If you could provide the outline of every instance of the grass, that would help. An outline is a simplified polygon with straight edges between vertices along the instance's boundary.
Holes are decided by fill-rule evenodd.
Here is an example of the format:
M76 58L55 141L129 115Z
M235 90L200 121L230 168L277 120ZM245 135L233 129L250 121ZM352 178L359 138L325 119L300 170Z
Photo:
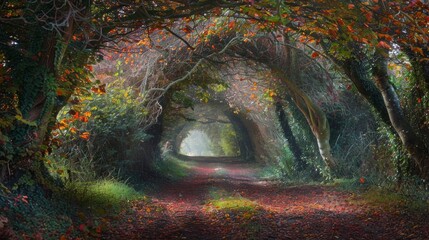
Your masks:
M216 200L209 201L209 205L213 207L218 210L230 210L244 212L250 212L254 211L258 208L258 204L246 198L241 197L237 197L231 196L232 197L228 197Z
M160 160L155 162L155 169L157 173L171 180L178 180L188 176L189 174L189 170L191 167L189 164L179 159L172 155L166 155Z
M384 189L381 189L373 187L365 191L361 196L363 200L373 206L380 207L390 210L402 209L406 209L414 212L427 213L429 212L429 202L420 200L412 199L402 194Z
M280 170L275 166L271 165L267 165L269 166L265 166L258 174L258 177L262 179L271 180L278 180L283 179L283 177Z
M368 187L368 183L367 182L361 183L358 178L337 178L339 179L334 179L333 182L332 182L325 184L329 186L334 186L341 190L348 191L354 191L366 189Z
M415 196L410 196L406 194L406 191L398 191L393 188L382 187L378 187L371 178L363 178L342 179L335 179L333 183L327 184L335 187L338 189L350 192L358 193L358 197L354 199L354 202L358 204L367 204L371 206L381 208L392 211L400 209L416 212L429 212L429 199L424 200L416 198Z
M129 201L141 198L143 195L124 183L114 180L100 180L92 182L78 182L66 184L65 193L69 200L75 202L80 206L88 209L94 211L99 214L107 214L106 209L116 211L120 209Z
M253 212L258 209L259 205L255 202L243 197L238 195L232 196L230 193L223 189L217 188L213 188L209 190L210 201L209 199L207 206L214 209L219 210L246 212Z

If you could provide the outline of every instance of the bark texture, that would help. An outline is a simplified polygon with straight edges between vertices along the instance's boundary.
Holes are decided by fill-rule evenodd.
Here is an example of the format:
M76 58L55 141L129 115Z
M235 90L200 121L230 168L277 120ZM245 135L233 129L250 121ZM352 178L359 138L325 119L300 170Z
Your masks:
M412 170L413 173L425 179L429 179L429 165L428 163L429 153L423 141L419 138L406 117L401 106L400 100L394 88L390 82L387 70L387 51L383 52L379 50L376 55L376 62L374 72L375 82L383 97L384 102L386 106L390 121L398 134L405 148L409 153L413 159Z

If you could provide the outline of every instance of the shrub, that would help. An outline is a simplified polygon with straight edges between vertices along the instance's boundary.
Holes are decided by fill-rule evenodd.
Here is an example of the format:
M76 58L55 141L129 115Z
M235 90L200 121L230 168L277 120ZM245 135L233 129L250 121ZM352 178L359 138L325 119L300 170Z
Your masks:
M139 152L143 143L152 137L144 131L143 123L146 113L141 103L141 96L135 93L131 87L126 87L111 85L105 94L93 93L84 99L80 104L72 105L62 110L58 118L59 123L54 133L53 143L58 145L49 159L52 163L63 165L64 169L59 172L67 175L67 177L83 181L93 180L98 176L107 176L117 172L121 178L129 178L134 172L127 172L129 168L136 170L141 167L142 156Z

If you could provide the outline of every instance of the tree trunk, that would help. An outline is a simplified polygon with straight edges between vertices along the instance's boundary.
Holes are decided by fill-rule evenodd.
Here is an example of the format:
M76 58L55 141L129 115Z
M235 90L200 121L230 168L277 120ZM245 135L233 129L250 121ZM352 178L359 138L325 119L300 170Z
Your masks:
M383 97L392 125L398 134L405 148L411 156L413 160L411 172L425 179L429 179L429 164L428 159L429 153L424 144L418 137L410 125L404 114L400 104L400 100L394 88L390 82L387 70L387 51L379 50L376 54L376 64L374 70L375 82Z
M356 59L348 59L341 64L346 74L351 80L358 91L375 109L378 113L384 123L385 123L389 126L391 125L388 113L386 107L383 100L383 96L377 88L372 80L371 81L370 67L365 66L365 63Z
M331 171L335 171L337 167L336 161L332 154L330 144L330 127L325 113L313 101L306 93L302 91L296 83L301 81L301 73L299 63L299 56L296 50L289 48L284 48L284 55L286 59L279 53L273 56L278 56L278 58L283 59L280 64L283 64L283 69L288 69L287 71L283 70L284 74L280 77L285 85L294 102L306 119L316 139L320 154L325 163ZM281 65L275 67L281 67Z
M286 115L282 105L279 101L276 104L276 111L279 121L281 127L283 131L284 136L288 142L289 148L294 156L295 160L296 168L298 171L303 170L307 167L307 163L302 159L302 151L294 135L290 126Z
M337 166L336 162L332 154L330 144L330 129L328 120L325 113L292 81L288 80L281 72L277 71L276 75L281 78L287 90L291 96L293 101L306 119L317 141L318 146L320 155L325 163L331 171L335 171Z
M391 125L388 113L381 94L377 87L374 83L371 78L371 67L366 54L359 50L360 46L355 43L350 43L353 47L353 57L345 60L340 60L331 54L329 52L328 44L322 44L326 54L337 64L344 70L344 72L354 85L359 93L373 106L381 118L381 120L389 126Z

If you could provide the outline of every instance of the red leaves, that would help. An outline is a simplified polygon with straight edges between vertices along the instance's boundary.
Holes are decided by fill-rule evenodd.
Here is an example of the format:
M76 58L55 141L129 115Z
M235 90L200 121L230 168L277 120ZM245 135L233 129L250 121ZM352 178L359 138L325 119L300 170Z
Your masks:
M228 27L231 31L235 26L235 21L231 21L230 23L229 21Z
M185 27L181 29L182 31L188 34L192 32L193 31L192 27L191 27L188 25L185 26Z
M106 84L101 84L103 85L99 85L98 87L93 87L92 86L91 91L97 94L101 95L106 93L106 88L105 90Z
M22 202L26 204L30 203L28 201L28 196L19 194L20 195L18 195L14 198L15 204L18 202Z
M312 53L311 56L314 60L316 58L319 57L320 54L319 53L315 51L315 52Z
M422 1L418 0L411 0L410 2L409 0L409 5L406 7L410 8L414 7L416 5L418 5L416 4Z
M389 42L392 41L393 41L393 37L391 35L387 34L384 34L380 33L378 34L379 38L382 38ZM386 33L388 31L387 29Z
M375 12L379 11L381 7L379 5L375 5L377 6L372 7L372 10Z
M89 121L88 117L84 116L80 116L79 119L81 122L88 122Z
M425 56L422 48L418 47L411 47L411 50L416 53L420 54L421 56Z
M349 92L352 88L352 85L350 84L349 83L346 87L346 88Z
M328 32L331 37L335 39L336 38L338 37L338 30L336 29L330 29L332 28L328 29Z
M389 49L390 51L391 47L391 46L384 41L380 41L377 45L377 47L382 48Z
M70 114L71 114L73 119L79 119L79 112L78 112L74 110L70 110L69 113Z
M93 66L91 65L86 65L85 67L87 70L92 72L93 70Z
M87 231L86 225L84 224L80 224L78 230L79 228L79 231L83 232Z
M360 40L362 43L369 44L369 43L368 39L364 38L361 38Z
M58 88L56 92L57 96L63 96L64 94L63 89Z
M93 114L92 113L88 111L84 113L82 115L77 111L73 109L71 109L68 113L71 115L73 120L80 120L82 122L87 122L89 121L89 117ZM65 122L63 119L60 123L61 123L63 126Z
M222 9L219 7L217 7L212 10L214 15L217 16L218 16L222 13Z
M367 12L365 15L366 20L369 22L371 22L371 21L373 17L373 16L372 12Z
M90 139L90 133L88 132L84 132L80 134L79 137L87 141Z

